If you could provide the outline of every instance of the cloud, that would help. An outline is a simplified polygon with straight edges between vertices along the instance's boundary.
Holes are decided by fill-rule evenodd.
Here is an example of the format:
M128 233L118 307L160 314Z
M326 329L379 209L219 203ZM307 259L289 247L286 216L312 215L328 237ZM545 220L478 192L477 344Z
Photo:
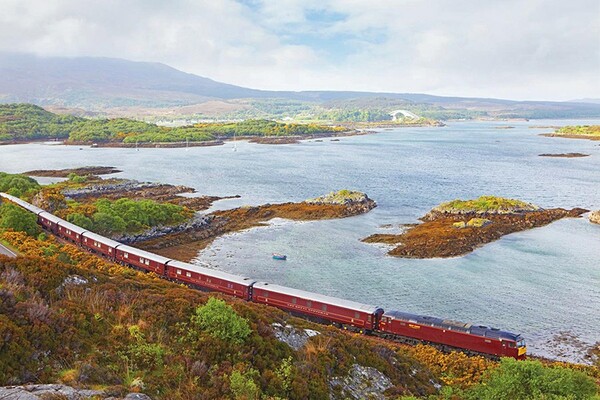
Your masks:
M600 4L595 0L572 0L568 2L544 0L481 2L470 0L380 0L375 2L358 0L242 0L202 1L178 0L167 2L156 0L105 1L59 0L4 0L0 20L0 50L32 52L41 55L76 56L82 55L119 57L127 59L162 62L185 71L230 83L257 88L295 90L322 89L408 92L530 99L566 99L597 96L600 91Z

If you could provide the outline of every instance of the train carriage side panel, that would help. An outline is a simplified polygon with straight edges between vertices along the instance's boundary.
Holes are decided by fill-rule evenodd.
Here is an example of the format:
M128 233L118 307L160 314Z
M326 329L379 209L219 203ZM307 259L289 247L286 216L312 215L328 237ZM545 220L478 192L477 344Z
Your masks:
M209 291L216 291L231 295L246 300L250 300L252 293L252 285L256 281L250 278L243 277L179 261L175 260L167 262L167 276L171 279L194 285Z
M62 219L51 214L47 212L43 212L38 215L38 221L42 226L42 227L55 234L58 234L58 224Z
M133 247L126 245L120 245L116 250L116 259L122 263L129 264L142 269L156 273L164 276L167 263L172 260L171 259Z
M85 247L95 252L102 254L111 258L116 258L116 248L121 245L121 243L89 231L82 234L82 240L81 244Z
M57 222L56 233L60 236L77 244L81 244L82 235L88 230L84 229L67 221L61 219Z
M286 310L305 314L329 321L352 326L361 329L372 330L377 329L378 321L380 316L384 311L380 308L351 301L272 284L260 282L255 284L253 290L253 301L259 303L270 305Z

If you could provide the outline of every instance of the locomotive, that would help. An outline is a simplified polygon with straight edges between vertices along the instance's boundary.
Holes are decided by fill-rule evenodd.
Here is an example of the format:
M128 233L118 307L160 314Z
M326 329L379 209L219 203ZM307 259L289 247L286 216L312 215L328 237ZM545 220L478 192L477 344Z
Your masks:
M37 221L44 229L65 240L118 263L156 274L170 280L186 284L202 290L221 292L251 302L273 306L297 315L321 322L333 324L342 328L410 343L424 343L447 349L454 349L494 357L511 357L523 360L526 356L526 344L521 335L489 327L397 311L386 311L379 307L273 284L171 259L118 242L82 228L11 195L0 193L1 197L37 215Z

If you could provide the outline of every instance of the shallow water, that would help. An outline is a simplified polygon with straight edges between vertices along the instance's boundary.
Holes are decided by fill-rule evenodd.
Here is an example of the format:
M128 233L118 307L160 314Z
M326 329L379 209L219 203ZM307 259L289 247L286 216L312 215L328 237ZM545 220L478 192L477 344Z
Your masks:
M574 346L560 350L548 341L561 332L572 332L588 345L600 339L600 227L588 223L587 218L562 220L545 227L509 235L464 257L449 259L413 260L388 257L384 246L361 243L360 239L374 233L398 232L400 224L412 223L438 203L458 198L472 198L485 194L513 197L547 207L569 207L600 208L600 142L540 137L550 129L528 129L532 125L553 125L582 124L586 121L503 122L452 122L443 128L405 128L381 131L377 134L289 145L270 146L238 142L236 153L231 143L216 147L194 147L187 149L113 149L45 145L41 144L0 146L0 170L8 172L98 165L113 166L125 171L115 176L193 186L202 194L225 196L239 194L241 198L216 202L214 208L303 200L342 188L365 191L379 206L366 215L340 220L296 223L277 219L269 226L224 236L196 257L199 262L206 262L220 269L268 281L394 309L489 325L521 333L528 339L530 352L578 361L582 353ZM585 158L544 158L537 154L579 152L592 155ZM288 262L271 260L272 251L288 254ZM496 129L509 124L515 129Z

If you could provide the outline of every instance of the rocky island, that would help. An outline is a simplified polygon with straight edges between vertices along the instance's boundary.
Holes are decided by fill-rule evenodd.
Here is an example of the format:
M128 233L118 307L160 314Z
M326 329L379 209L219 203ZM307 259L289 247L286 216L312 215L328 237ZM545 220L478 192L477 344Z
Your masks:
M545 209L522 201L491 196L482 196L474 200L456 200L439 205L420 219L424 222L411 227L401 234L374 234L362 240L368 243L383 243L395 246L388 254L399 257L412 258L432 258L461 256L470 253L478 247L496 240L505 235L516 232L543 226L562 218L579 216L588 211L580 208L566 210L561 208Z
M572 152L570 153L547 153L539 154L540 157L545 157L564 158L578 158L591 156L588 154L578 153L574 153Z

